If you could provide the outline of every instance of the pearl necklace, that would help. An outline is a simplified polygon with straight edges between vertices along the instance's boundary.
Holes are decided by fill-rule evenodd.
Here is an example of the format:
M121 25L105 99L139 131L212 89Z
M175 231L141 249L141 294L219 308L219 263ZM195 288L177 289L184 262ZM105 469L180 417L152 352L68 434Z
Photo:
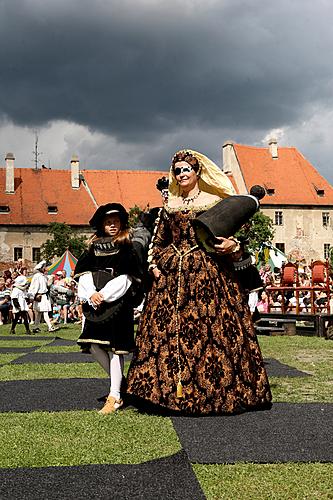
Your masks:
M194 201L194 200L198 198L201 192L201 190L199 190L196 194L191 197L186 197L182 196L182 200L183 204L187 204L188 205Z

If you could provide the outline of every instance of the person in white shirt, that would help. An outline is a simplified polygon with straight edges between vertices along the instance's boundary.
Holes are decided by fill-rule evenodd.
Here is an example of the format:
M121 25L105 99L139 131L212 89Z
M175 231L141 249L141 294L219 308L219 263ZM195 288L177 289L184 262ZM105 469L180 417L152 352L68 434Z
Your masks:
M52 325L49 315L49 313L52 309L49 293L48 284L48 279L46 273L46 261L44 260L36 265L34 269L35 272L32 279L28 292L29 296L31 296L33 300L33 309L35 317L33 333L38 333L41 331L39 327L42 315L50 333L59 329Z
M14 334L16 333L15 329L19 319L22 319L25 327L26 334L31 335L29 324L29 318L28 314L29 308L27 301L27 291L28 285L26 276L20 275L15 279L13 288L11 294L12 308L12 312L13 316L11 329L9 334Z

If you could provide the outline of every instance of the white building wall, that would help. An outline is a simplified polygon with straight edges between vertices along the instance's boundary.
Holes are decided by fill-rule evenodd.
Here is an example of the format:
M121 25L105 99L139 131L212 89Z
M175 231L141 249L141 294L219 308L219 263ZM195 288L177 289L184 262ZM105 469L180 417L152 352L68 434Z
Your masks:
M247 191L243 176L239 166L238 160L236 156L232 141L228 141L224 143L222 151L222 166L223 164L222 170L226 173L230 172L233 176L237 186L239 194L247 194Z
M40 248L42 244L46 242L46 240L51 238L47 231L49 230L47 226L11 226L6 227L2 226L0 229L0 262L14 262L14 248L22 248L22 257L28 261L33 261L33 248ZM93 231L86 227L78 230L78 236L85 236L88 238L91 236Z
M324 244L329 244L333 248L333 226L332 222L333 214L333 209L328 209L321 207L305 208L307 207L269 207L261 206L262 212L270 217L275 222L275 211L282 211L283 217L283 225L274 225L275 235L273 240L273 244L280 243L284 243L286 255L293 254L305 259L308 264L311 260L324 259ZM323 226L323 212L329 213L330 217L330 221L327 227Z

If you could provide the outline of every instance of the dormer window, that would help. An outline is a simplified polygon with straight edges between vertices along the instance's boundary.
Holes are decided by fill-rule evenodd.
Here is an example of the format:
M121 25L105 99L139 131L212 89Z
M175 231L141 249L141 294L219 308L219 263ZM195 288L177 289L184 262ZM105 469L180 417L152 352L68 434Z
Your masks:
M48 213L51 214L56 214L58 213L58 209L57 206L53 205L52 206L48 206Z
M9 213L10 211L10 210L9 206L5 205L4 206L0 206L0 213Z
M271 185L264 184L264 187L267 195L270 196L271 196L275 194L275 188Z
M325 190L322 188L315 185L314 184L314 188L318 196L323 197L325 194Z

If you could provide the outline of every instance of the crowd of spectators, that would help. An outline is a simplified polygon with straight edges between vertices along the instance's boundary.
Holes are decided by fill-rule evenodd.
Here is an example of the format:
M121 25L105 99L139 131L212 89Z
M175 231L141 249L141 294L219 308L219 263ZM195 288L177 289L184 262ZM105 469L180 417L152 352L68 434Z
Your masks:
M49 314L52 324L64 324L71 323L80 324L82 321L82 308L79 300L77 296L77 285L72 276L67 276L66 270L60 270L53 274L48 275L49 296L51 300L52 310ZM13 267L0 272L0 325L11 323L12 319L12 310L13 306L11 297L15 279L19 276L26 276L29 282L34 271L24 265L24 260L18 260ZM34 314L32 306L33 298L28 295L29 311L30 324L34 325Z
M298 291L298 298L295 291L291 290L283 292L277 290L267 293L270 286L277 287L281 284L280 269L275 268L272 272L269 264L264 264L259 271L264 287L259 293L257 308L259 312L271 312L276 311L295 312L297 303L299 312L304 313L310 312L313 304L316 311L329 312L329 306L333 312L333 288L331 285L332 295L329 300L326 291L312 291L308 290ZM49 295L51 300L52 308L50 318L53 324L82 323L82 307L77 295L77 284L72 277L67 275L65 270L60 270L48 276ZM15 279L19 276L26 276L29 282L34 271L24 265L24 260L18 260L13 267L0 272L0 325L11 323L12 319L12 304L11 295ZM298 277L300 287L311 287L310 273L303 268ZM30 323L34 325L34 315L32 307L33 297L28 297ZM139 306L134 312L135 320L139 318L141 311Z
M296 312L296 307L300 313L310 313L314 308L314 312L328 313L333 311L333 288L332 277L330 277L330 293L328 294L325 287L321 290L310 290L311 286L311 271L305 267L298 270L298 281L297 288L305 288L302 290L288 290L284 291L276 290L270 291L268 287L279 287L281 284L281 270L276 268L272 271L269 264L262 266L259 272L264 285L263 289L259 294L259 299L257 306L259 312Z

